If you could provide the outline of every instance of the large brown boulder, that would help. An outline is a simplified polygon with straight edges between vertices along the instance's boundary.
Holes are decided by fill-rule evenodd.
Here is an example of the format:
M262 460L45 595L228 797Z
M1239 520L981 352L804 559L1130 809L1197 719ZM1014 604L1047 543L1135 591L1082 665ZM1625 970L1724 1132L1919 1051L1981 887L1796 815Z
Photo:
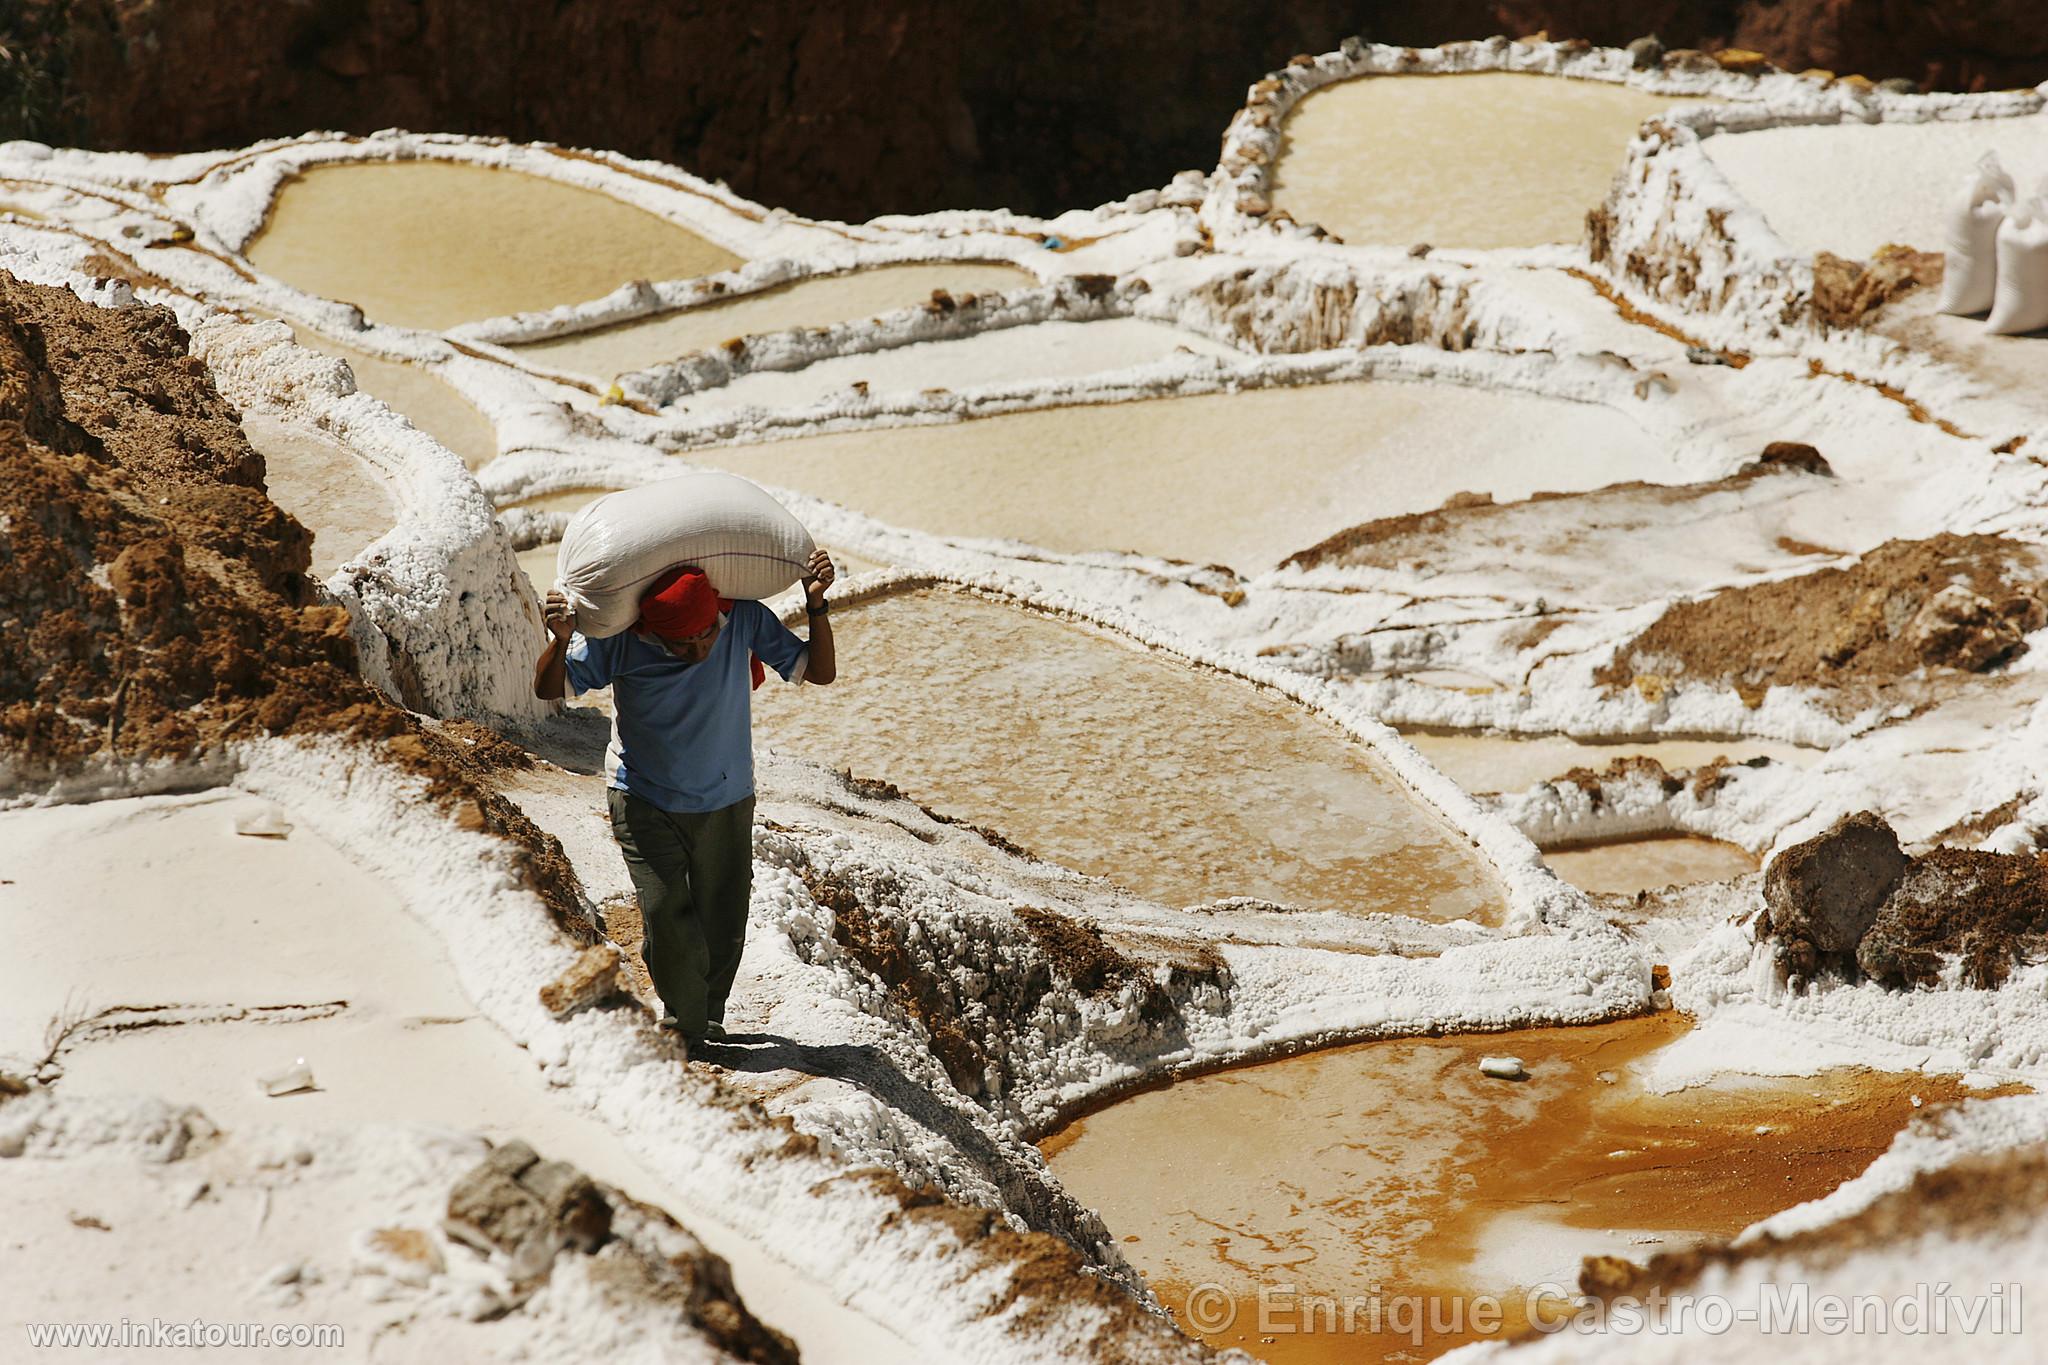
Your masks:
M1810 977L1823 961L1847 966L1908 862L1889 823L1875 813L1861 812L1844 817L1823 833L1781 852L1766 868L1764 890L1766 908L1758 938L1775 941L1782 962L1793 976Z

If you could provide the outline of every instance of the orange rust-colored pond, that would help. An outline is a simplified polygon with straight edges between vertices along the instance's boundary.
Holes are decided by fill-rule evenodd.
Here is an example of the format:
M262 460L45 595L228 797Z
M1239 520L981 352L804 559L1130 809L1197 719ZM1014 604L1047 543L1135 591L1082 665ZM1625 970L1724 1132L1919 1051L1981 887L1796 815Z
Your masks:
M1241 1347L1274 1362L1417 1360L1526 1324L1530 1290L1552 1284L1573 1295L1581 1257L1600 1253L1645 1258L1737 1231L1780 1210L1824 1195L1862 1171L1912 1118L1972 1094L1954 1077L1846 1068L1794 1079L1724 1075L1709 1084L1660 1095L1643 1084L1656 1052L1690 1030L1685 1017L1671 1012L1609 1024L1368 1043L1202 1076L1124 1100L1049 1137L1041 1146L1068 1191L1098 1210L1179 1325L1217 1348ZM1527 1077L1509 1081L1481 1073L1481 1057L1518 1057Z

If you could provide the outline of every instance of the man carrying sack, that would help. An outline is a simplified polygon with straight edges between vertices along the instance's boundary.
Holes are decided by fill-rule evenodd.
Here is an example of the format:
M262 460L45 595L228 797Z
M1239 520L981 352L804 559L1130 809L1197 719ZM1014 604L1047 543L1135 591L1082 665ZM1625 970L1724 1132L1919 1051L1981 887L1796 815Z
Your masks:
M683 565L657 576L640 598L640 619L616 635L592 640L575 630L576 614L562 591L548 592L543 615L551 638L535 669L534 693L548 701L608 686L613 690L614 726L606 760L611 821L638 896L644 927L642 956L668 1014L661 1022L694 1044L723 1037L722 1015L741 960L750 894L754 795L750 695L769 665L789 683L830 684L836 676L836 659L825 594L836 573L824 550L811 553L803 575L810 632L806 643L758 601L720 599L703 572Z

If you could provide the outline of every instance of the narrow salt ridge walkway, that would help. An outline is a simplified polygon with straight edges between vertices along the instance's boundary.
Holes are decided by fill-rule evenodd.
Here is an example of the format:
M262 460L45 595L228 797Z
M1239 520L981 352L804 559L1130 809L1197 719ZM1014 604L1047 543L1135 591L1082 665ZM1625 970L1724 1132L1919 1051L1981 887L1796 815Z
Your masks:
M504 1140L516 1137L667 1209L734 1265L736 1284L752 1309L798 1339L807 1359L878 1360L907 1345L729 1227L701 1200L628 1149L611 1128L580 1107L567 1106L534 1057L482 1013L458 984L448 945L404 909L400 889L361 869L287 807L234 789L3 813L9 954L0 968L0 1056L41 1057L52 1021L85 1021L59 1053L61 1100L114 1106L145 1094L196 1107L229 1134L302 1133L317 1151L374 1125L404 1123ZM339 1286L348 1280L347 1244L317 1222L249 1241L236 1237L233 1264L211 1263L207 1280L243 1291L291 1251ZM18 1254L8 1279L18 1285L71 1278L81 1267L66 1259ZM319 1088L274 1100L254 1080L286 1067L305 1057ZM161 1207L138 1209L123 1233L151 1242L185 1220ZM349 1297L329 1297L322 1310L355 1317ZM359 1221L372 1216L341 1205L326 1215ZM433 1228L441 1215L430 1203L416 1212Z
M924 303L936 289L953 296L1013 289L1036 283L1033 276L1017 267L963 261L937 264L884 265L843 274L806 279L725 301L713 301L651 317L514 345L522 361L604 381L720 344L731 338L840 323Z
M1233 348L1200 336L1134 317L1086 323L1052 321L988 332L955 341L930 342L817 361L796 371L756 371L717 387L686 395L676 405L679 411L693 413L752 408L767 410L815 407L855 389L872 395L997 384L1036 384L1143 366L1182 352L1202 356L1234 356Z

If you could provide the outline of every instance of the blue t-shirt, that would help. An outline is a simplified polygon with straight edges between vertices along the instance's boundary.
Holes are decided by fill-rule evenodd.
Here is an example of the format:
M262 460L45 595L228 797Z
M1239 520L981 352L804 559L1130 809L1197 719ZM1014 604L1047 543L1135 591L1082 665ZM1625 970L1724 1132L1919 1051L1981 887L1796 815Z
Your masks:
M674 813L701 813L721 809L753 794L750 654L757 655L786 680L797 680L807 652L803 642L758 601L737 601L706 660L690 666L629 631L596 641L574 633L566 657L566 678L576 693L612 687L614 720L607 761L608 784Z

